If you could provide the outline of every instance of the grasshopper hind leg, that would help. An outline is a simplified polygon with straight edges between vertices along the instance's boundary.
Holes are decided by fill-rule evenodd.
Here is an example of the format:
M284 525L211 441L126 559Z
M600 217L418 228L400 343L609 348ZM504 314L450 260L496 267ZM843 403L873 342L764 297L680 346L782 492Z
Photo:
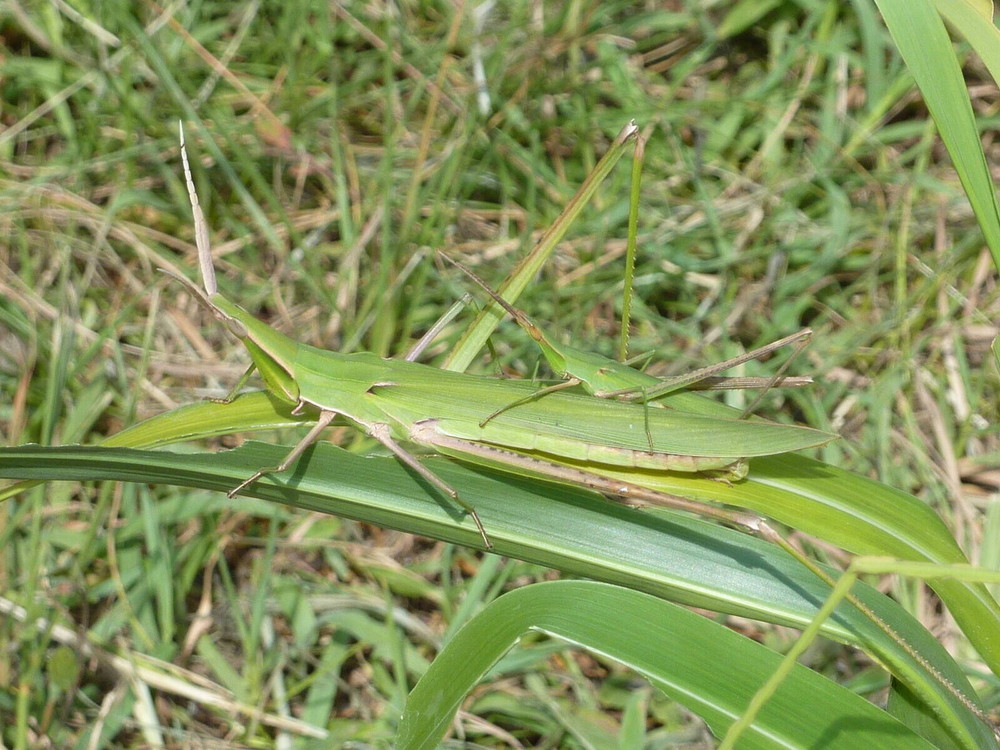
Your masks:
M398 459L432 485L462 507L469 515L475 524L487 549L492 549L493 545L475 509L461 498L457 491L420 463L416 458L406 451L391 437L388 425L380 423L371 423L357 422L364 428L365 432L387 448ZM287 455L279 465L260 469L236 487L227 493L228 498L233 498L262 477L269 474L277 474L288 470L307 448L318 439L323 430L327 428L338 412L330 410L321 410L317 423Z
M487 550L491 550L493 545L474 507L463 500L457 491L428 469L412 455L406 451L391 437L388 425L380 423L364 425L368 434L377 440L397 457L401 461L437 489L445 494L453 501L460 505L469 515L475 524L482 538Z

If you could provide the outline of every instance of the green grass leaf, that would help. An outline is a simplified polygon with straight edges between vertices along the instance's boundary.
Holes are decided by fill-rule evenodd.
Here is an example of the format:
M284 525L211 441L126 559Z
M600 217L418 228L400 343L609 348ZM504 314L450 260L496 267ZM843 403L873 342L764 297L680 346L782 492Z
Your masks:
M789 625L805 625L829 594L828 586L776 547L745 534L670 512L645 512L616 505L591 492L431 457L426 465L475 505L494 543L496 552L578 575L627 586L680 603ZM321 442L313 447L283 476L267 476L246 490L251 496L468 545L477 544L478 533L463 513L393 458L358 456ZM261 466L274 465L288 452L283 446L249 443L234 451L188 454L99 447L23 447L0 450L0 478L107 480L178 485L226 491ZM829 637L858 644L884 663L920 697L929 717L934 717L966 747L984 746L972 740L985 729L913 655L914 651L950 682L971 694L962 672L931 635L888 598L859 586L857 595L909 645L902 645L851 606L844 604L822 630ZM265 408L270 400L257 398L252 401Z
M411 693L399 729L396 746L401 750L429 750L435 747L451 723L460 702L484 674L530 629L545 633L624 664L705 719L716 735L721 737L779 661L780 656L757 643L699 615L649 595L600 583L562 581L532 585L506 594L488 605L447 644ZM909 750L935 747L900 722L857 695L800 665L792 672L755 723L741 738L739 748L823 748L853 750L858 747Z

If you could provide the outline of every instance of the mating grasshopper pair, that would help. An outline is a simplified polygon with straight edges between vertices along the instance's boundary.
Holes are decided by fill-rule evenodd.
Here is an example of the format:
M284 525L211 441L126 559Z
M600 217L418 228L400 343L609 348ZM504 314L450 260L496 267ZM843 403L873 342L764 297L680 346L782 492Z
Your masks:
M835 436L808 428L758 421L719 418L567 392L541 393L530 383L450 372L417 363L384 359L370 353L341 354L302 344L271 328L219 293L214 273L206 223L195 192L181 132L182 157L192 209L204 292L188 282L191 289L246 347L255 368L273 396L294 406L294 414L315 414L316 424L279 465L260 469L230 492L231 498L264 475L286 471L339 415L345 418L380 443L427 482L467 510L488 549L493 545L472 505L401 446L402 442L414 443L465 461L590 487L616 499L661 504L733 521L735 515L614 477L614 473L633 468L658 472L722 472L737 480L746 474L746 459L815 447ZM613 389L641 390L644 383L625 382Z

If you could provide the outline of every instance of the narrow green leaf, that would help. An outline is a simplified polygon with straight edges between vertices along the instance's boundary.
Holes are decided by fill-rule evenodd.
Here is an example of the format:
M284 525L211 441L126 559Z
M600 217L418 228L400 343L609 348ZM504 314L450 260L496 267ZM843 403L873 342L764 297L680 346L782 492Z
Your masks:
M978 130L956 53L942 21L932 0L876 0L894 41L920 89L969 199L994 260L995 267L1000 268L1000 211L989 170L979 138ZM962 2L939 3L937 7L948 6L950 19L982 47L991 61L991 71L995 77L1000 69L999 53L995 48L996 28L989 32L983 26L985 19L968 14L978 12Z
M509 593L491 603L449 642L411 693L396 739L399 750L427 750L438 746L461 701L493 664L529 630L541 631L620 662L644 675L655 685L705 719L719 737L740 714L754 693L780 661L780 655L710 620L646 594L597 583L564 581L532 585ZM789 676L741 740L740 748L816 748L854 750L858 747L909 750L934 747L889 715L858 696L800 665ZM627 624L613 614L628 612Z
M756 538L675 513L641 511L617 505L583 489L530 479L438 458L426 459L428 467L475 505L499 553L600 580L621 584L681 603L800 627L809 621L830 592L827 586L779 549ZM466 515L394 459L357 456L323 443L311 447L287 474L266 477L248 488L248 495L469 545L479 544L478 534ZM287 453L286 447L253 443L221 454L176 454L115 448L27 446L0 450L0 477L38 479L115 479L121 481L168 483L226 491L261 466L273 465ZM890 600L863 586L855 592L908 646L903 646L850 605L842 605L822 631L829 637L861 644L917 692L931 715L965 747L986 747L981 733L986 730L944 686L912 658L914 651L952 684L973 695L961 671L932 636Z

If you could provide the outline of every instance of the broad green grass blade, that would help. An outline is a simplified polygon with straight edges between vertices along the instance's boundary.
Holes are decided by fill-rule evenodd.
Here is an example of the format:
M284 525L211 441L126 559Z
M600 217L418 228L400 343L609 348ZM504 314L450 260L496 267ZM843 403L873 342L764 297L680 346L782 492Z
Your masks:
M990 0L976 3L963 0L935 0L935 7L953 29L967 41L989 71L995 81L1000 81L1000 29L993 23L994 5Z
M932 0L877 0L877 5L902 56L917 83L951 157L993 257L995 266L1000 269L1000 208L980 141L964 78L946 29ZM1000 68L997 45L997 29L971 7L960 1L956 2L940 2L936 6L948 9L948 17L989 57L991 73L996 77Z
M726 602L748 616L778 616L794 623L814 596L823 594L823 585L769 545L739 533L697 520L649 513L610 503L585 490L519 478L442 459L428 459L426 463L484 507L498 551L573 572L623 582L645 580L641 587L660 594L687 587L688 592L672 591L694 605L718 607ZM254 496L467 544L478 538L461 513L390 457L361 457L320 442L285 476L264 478ZM232 452L187 454L88 447L47 448L30 446L0 452L0 476L85 480L113 476L123 481L153 481L226 490L250 471L280 454L283 447L250 442ZM759 592L785 577L797 582L792 589L775 597L761 598ZM832 623L831 631L848 640L852 631ZM700 582L686 587L681 581L688 576ZM667 546L664 533L675 537Z
M580 575L628 586L685 604L798 626L807 623L829 592L826 585L774 546L737 532L675 514L642 512L613 504L585 490L526 479L441 459L428 459L428 467L475 503L499 553ZM262 479L247 492L260 498L465 544L474 543L479 537L463 515L393 459L360 457L326 444L316 444L287 475ZM0 476L36 479L98 479L192 486L226 491L256 468L274 462L286 453L286 447L254 443L226 453L185 454L84 447L43 448L31 446L0 451ZM937 716L964 747L985 747L976 737L978 722L896 642L853 607L843 606L822 632L836 639L859 643L923 698L928 716ZM932 637L888 598L861 590L858 595L939 673L971 695L959 669Z
M668 602L637 592L600 583L562 581L538 584L510 592L487 606L447 644L410 695L397 738L399 750L428 750L436 746L449 727L461 700L502 656L529 630L544 632L627 665L706 720L718 737L739 716L756 690L780 662L780 655L718 624ZM845 688L830 682L801 665L792 672L749 730L742 736L740 748L816 748L854 750L859 747L909 750L934 747L895 719ZM630 612L628 627L609 613Z

